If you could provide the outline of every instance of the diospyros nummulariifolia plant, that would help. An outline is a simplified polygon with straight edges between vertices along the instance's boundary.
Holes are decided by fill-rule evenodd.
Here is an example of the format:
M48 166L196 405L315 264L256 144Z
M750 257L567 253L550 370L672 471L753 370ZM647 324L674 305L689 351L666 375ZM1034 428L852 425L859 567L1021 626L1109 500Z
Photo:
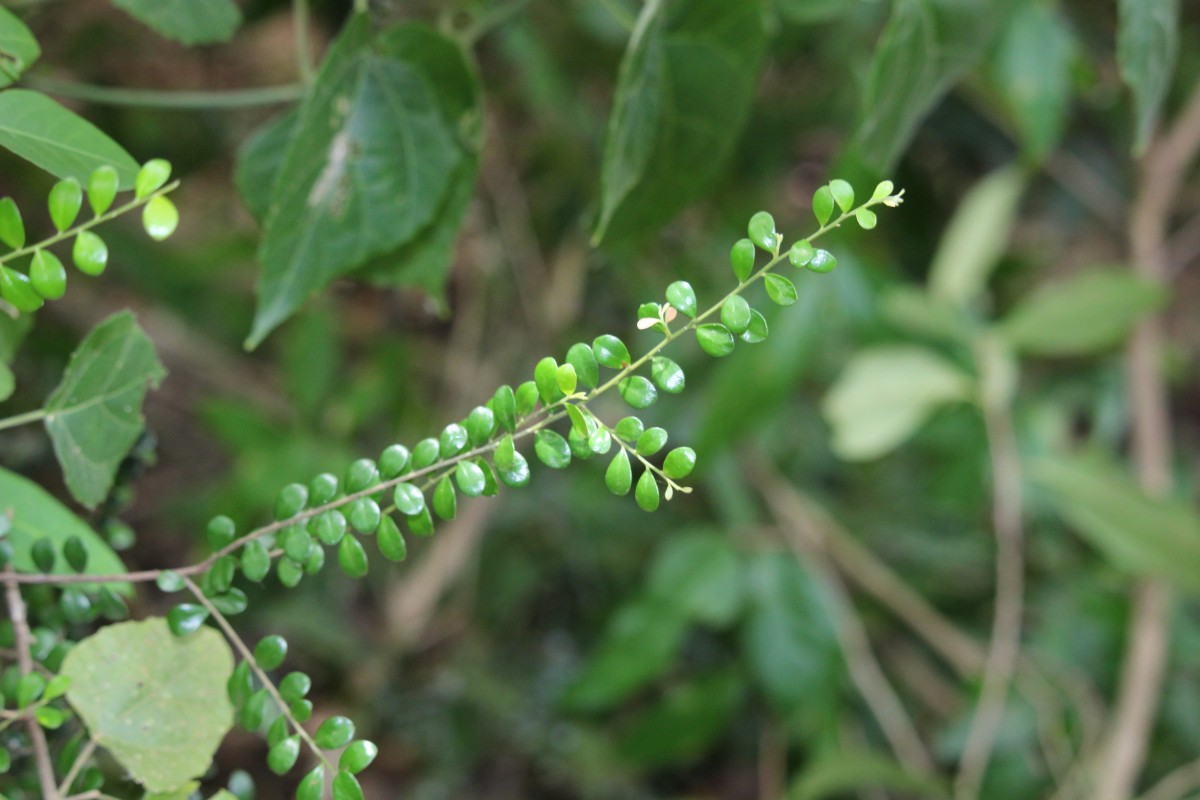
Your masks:
M875 206L897 206L903 198L890 181L881 182L866 201L855 206L855 193L846 181L834 180L814 193L813 206L819 229L787 247L770 214L760 211L749 220L746 238L734 243L729 258L737 284L715 303L702 310L692 286L680 280L667 287L664 299L639 306L637 328L659 332L663 338L635 359L622 339L608 333L570 347L561 363L552 356L538 361L531 380L501 388L461 420L410 447L392 443L375 459L359 458L340 476L323 472L307 483L290 483L278 491L271 522L243 533L229 516L212 517L204 533L212 554L200 562L177 568L97 575L83 540L72 536L59 549L48 539L38 539L28 556L28 568L8 575L9 588L26 586L54 592L61 618L76 624L128 616L119 587L153 581L163 593L187 592L191 597L170 609L164 625L184 647L211 632L204 623L214 622L241 658L235 666L218 658L211 668L239 723L250 732L266 729L268 768L281 775L293 770L306 750L314 762L297 786L297 800L319 800L329 787L334 800L353 800L364 796L355 775L370 765L378 751L372 742L355 738L354 722L340 715L326 719L311 733L305 726L313 714L310 677L299 671L278 675L287 654L287 640L274 634L248 646L228 620L246 610L249 601L236 578L260 583L272 572L289 588L326 566L327 548L334 549L340 569L353 579L368 574L370 558L364 542L371 535L385 560L404 560L408 546L401 523L413 537L432 536L436 522L455 518L459 497L495 496L502 485L517 489L531 481L530 460L517 446L531 439L534 458L552 469L566 468L574 459L609 458L603 479L616 496L632 493L638 506L649 513L690 488L683 482L696 466L697 454L686 445L667 449L668 431L647 426L635 415L605 422L592 409L592 402L614 389L634 411L650 407L661 393L676 394L685 388L684 370L663 352L676 340L689 336L712 358L730 355L738 343L761 343L769 334L766 320L744 295L760 280L770 301L785 307L797 301L794 283L775 269L786 262L797 269L826 274L836 266L836 258L813 242L852 218L865 230L876 226ZM90 728L90 747L77 738L66 750L64 792L99 792L104 776L88 762L98 741L148 790L161 791L170 781L100 734L101 702L86 690L88 662L97 659L126 629L112 626L45 664L56 678L6 671L0 690L17 703L0 728L31 718L43 729L62 726L68 712L57 700L65 696ZM200 774L228 726L218 723L195 746L200 757L187 777ZM2 560L22 567L22 558L0 537ZM60 552L69 569L54 573ZM195 686L179 685L173 692L201 691ZM336 763L328 751L343 750Z

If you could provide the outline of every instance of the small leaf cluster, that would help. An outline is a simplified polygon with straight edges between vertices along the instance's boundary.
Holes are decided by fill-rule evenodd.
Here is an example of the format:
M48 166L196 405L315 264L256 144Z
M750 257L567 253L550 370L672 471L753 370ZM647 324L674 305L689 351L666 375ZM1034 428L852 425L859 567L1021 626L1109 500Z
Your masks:
M72 238L71 261L80 272L89 276L98 276L106 269L109 255L106 243L92 228L142 205L142 225L151 239L162 240L170 236L177 227L179 216L177 209L165 193L172 166L164 159L153 159L142 166L136 177L133 201L113 209L119 186L119 176L116 168L106 165L93 170L87 182L86 195L93 217L77 224L86 190L76 178L69 177L59 181L51 188L48 198L49 215L56 233L37 243L26 245L27 233L20 209L11 197L0 198L0 242L11 251L0 256L0 297L19 313L36 312L45 302L60 299L66 292L67 271L60 258L50 247ZM27 256L29 260L25 272L6 264Z

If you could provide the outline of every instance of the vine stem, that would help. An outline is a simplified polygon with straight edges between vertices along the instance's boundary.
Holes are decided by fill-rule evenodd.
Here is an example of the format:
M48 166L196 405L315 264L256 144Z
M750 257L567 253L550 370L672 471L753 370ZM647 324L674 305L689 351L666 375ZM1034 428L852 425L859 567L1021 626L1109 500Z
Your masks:
M73 782L94 753L98 743L94 736L90 736L86 744L81 750L71 767L59 785L58 790L61 795L67 795Z
M26 424L37 422L42 420L47 416L47 412L43 409L36 409L31 411L5 418L0 419L0 430L11 428Z
M996 582L994 618L977 709L969 729L954 788L955 800L973 800L978 796L1002 720L1007 698L1020 658L1021 620L1024 602L1024 536L1022 515L1021 468L1010 408L1011 376L1007 375L1007 356L985 343L976 356L983 382L982 405L992 471L992 515L996 546Z
M334 767L307 731L295 717L270 678L259 665L249 647L233 628L226 618L211 602L194 582L186 576L181 576L185 585L195 598L209 613L229 640L242 656L268 693L278 705L281 713L300 737L326 768L332 771Z
M15 579L17 574L10 565L3 573L9 617L12 622L19 670L22 676L29 674L34 670L31 654L31 634L28 624L27 611L18 583ZM57 800L60 796L55 783L53 769L48 746L42 727L34 717L30 717L26 722L33 749L39 783L44 800Z
M99 215L38 242L15 250L0 257L0 265L48 247L123 215L134 209L147 203L155 197L169 193L179 186L180 182L176 180L140 198L136 198L120 206L110 209L103 214Z
M181 110L239 109L291 103L303 98L305 90L304 84L288 84L276 86L226 90L200 91L187 91L120 88L59 81L31 76L22 79L23 84L56 96L106 105Z

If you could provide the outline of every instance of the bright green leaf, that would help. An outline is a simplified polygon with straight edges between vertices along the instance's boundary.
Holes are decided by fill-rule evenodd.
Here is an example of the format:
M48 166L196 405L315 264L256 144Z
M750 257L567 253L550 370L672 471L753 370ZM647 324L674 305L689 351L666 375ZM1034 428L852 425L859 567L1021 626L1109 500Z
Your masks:
M699 325L695 332L698 343L703 351L712 357L721 357L729 355L733 351L735 344L733 336L729 329L723 325L714 323Z

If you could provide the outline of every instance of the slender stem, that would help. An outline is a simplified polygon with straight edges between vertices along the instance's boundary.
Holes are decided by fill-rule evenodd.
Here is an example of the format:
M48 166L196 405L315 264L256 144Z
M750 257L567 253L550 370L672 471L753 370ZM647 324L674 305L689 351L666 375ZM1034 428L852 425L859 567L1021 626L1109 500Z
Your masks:
M122 205L111 209L104 213L84 222L69 228L34 244L31 244L0 256L0 264L11 261L71 238L83 231L89 230L103 223L116 218L134 209L147 203L155 197L169 193L180 185L180 181L174 181L141 198L136 198Z
M2 430L40 421L46 417L46 412L43 408L31 411L5 418L0 419L0 430Z
M998 374L1004 372L1003 354L991 355L984 351L977 358L983 378L983 411L992 469L992 511L997 550L994 622L977 709L968 733L955 784L955 800L974 800L978 795L1002 720L1007 698L1020 657L1020 639L1024 589L1024 554L1020 461L1013 429L1006 378Z
M631 32L636 27L636 16L631 13L617 0L596 0L624 29Z
M1139 800L1179 800L1200 788L1200 760L1195 760L1177 768L1163 777L1150 789L1139 797Z
M502 25L519 13L533 1L531 0L512 0L506 4L492 8L482 15L463 33L462 38L469 44L473 44L481 38Z
M293 0L294 44L296 56L297 71L302 83L307 86L311 84L314 76L313 63L309 37L310 17L309 0Z
M181 110L229 110L292 103L303 97L305 89L303 85L297 84L241 89L201 91L159 90L110 87L59 81L27 75L21 83L52 95L106 105Z
M277 704L281 713L300 737L326 768L332 770L333 766L326 757L321 749L295 717L270 678L258 664L252 652L223 615L211 602L190 578L183 576L183 582L196 599L208 612L229 640L239 652L262 684L264 688Z
M27 610L16 578L17 574L10 565L4 573L5 593L9 616L13 627L19 670L22 676L33 672L33 660L31 656L31 633L28 625ZM59 796L55 783L52 764L46 739L42 728L35 718L30 717L26 722L33 748L40 787L44 800L58 800Z
M72 784L80 772L90 759L94 752L98 743L94 736L91 736L84 747L83 747L67 773L59 785L58 790L61 795L66 795L69 791Z

